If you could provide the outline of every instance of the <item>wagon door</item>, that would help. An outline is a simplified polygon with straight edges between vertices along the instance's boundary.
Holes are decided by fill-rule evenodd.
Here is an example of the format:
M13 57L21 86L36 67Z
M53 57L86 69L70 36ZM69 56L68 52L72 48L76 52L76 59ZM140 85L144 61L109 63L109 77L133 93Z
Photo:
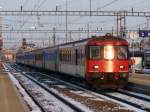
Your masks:
M60 49L56 49L55 52L56 52L56 56L55 59L56 57L55 62L55 71L58 71L59 69L59 60L60 62L59 57L60 55L58 51Z
M35 59L36 67L42 68L43 66L43 54L42 53L38 53L35 55Z
M85 67L84 69L85 66L83 62L84 56L84 52L81 46L80 48L76 49L76 73L78 77L84 77L85 71Z

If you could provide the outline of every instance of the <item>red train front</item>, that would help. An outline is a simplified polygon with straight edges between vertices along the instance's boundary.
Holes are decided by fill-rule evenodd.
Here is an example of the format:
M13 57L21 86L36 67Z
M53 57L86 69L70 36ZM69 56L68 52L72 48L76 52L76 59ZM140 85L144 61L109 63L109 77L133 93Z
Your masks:
M87 51L86 73L86 79L89 83L89 84L93 85L97 87L106 88L122 88L127 85L129 74L129 67L128 48L128 42L125 40L121 38L109 36L105 36L103 37L92 39L88 42L86 51Z

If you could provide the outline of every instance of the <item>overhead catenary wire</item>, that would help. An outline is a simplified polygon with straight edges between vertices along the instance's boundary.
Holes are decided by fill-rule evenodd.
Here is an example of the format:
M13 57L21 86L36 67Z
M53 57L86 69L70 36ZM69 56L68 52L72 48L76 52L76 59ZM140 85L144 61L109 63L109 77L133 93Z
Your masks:
M80 22L76 20L72 22L70 22L69 24L78 24ZM104 4L103 6L100 6L105 8L112 5L112 4L110 3L110 5L107 6L108 3ZM98 22L91 22L90 24L98 23ZM65 25L62 23L58 25ZM26 24L30 22L29 20ZM143 0L141 1L142 4L142 1L145 1ZM38 7L39 5L35 7ZM25 3L26 5L27 3ZM57 23L55 23L56 25ZM112 0L115 1L115 0ZM116 2L113 2L116 3ZM46 22L44 23L45 24ZM86 24L86 22L85 23ZM23 26L23 27L25 27ZM111 2L112 2L112 1ZM138 5L138 4L137 4ZM105 7L104 6L105 6ZM103 9L103 8L102 8ZM115 20L114 20L115 21ZM36 22L35 22L36 23ZM43 23L43 22L42 22ZM87 23L88 23L88 22ZM34 24L34 23L33 23ZM51 24L50 24L51 25ZM81 27L82 27L82 26Z
M40 3L41 2L37 2L41 5L36 6L35 4L34 8L35 10L39 10L39 8L48 0L44 0ZM27 17L26 21L24 21L22 25L21 25L19 29L21 30L28 21L29 19ZM19 42L21 41L20 39Z
M109 6L115 3L116 2L120 1L118 0L114 0L110 2L105 4L105 5L102 6L97 8L97 10L100 10Z
M116 2L120 0L114 0L112 1L107 3L100 7L97 7L96 10L98 10L106 7L111 5ZM79 17L73 20L68 22L69 24L76 21L80 20L80 19L84 18L84 16L80 16L82 17Z

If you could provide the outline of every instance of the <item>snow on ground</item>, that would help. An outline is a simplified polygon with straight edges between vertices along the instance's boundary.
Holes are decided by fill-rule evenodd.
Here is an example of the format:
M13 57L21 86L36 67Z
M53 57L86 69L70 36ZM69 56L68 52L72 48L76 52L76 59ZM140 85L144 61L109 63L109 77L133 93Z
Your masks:
M51 112L59 112L57 111L58 109L55 110L54 107L58 108L60 108L60 106L64 107L64 104L62 104L58 101L55 101L58 99L53 99L54 98L53 96L49 96L49 93L43 92L44 90L37 88L35 88L36 92L39 90L40 90L39 92L45 95L43 97L40 93L39 96L40 94L39 98L40 102L42 99L42 101L45 106L45 108L49 108L49 105L46 105L50 102L47 102L47 99L51 99L50 101L52 105L53 104L55 105L51 106L51 110L53 108L54 111ZM96 98L93 97L93 99L98 100L100 100L100 98L98 98L101 97L102 102L104 100L102 99L107 100L111 102L114 102L118 104L122 105L122 106L119 106L116 108L129 109L133 111L140 112L144 112L144 111L131 106L127 104L123 103L119 101L114 100L103 95L97 94L98 93L90 92L92 93L98 96L100 96L98 97ZM72 104L76 105L80 107L86 112L92 112L92 110L91 110L83 104L82 104L79 102L75 101L75 100L63 95L64 94L59 93L56 89L52 88L49 88L49 87L45 85L48 88L55 93L56 93L63 98L69 101L70 102L71 100ZM92 96L87 93L88 94L81 92L83 91L71 91L73 92L80 95L90 97L92 98L92 97ZM65 111L58 111L61 112L73 112L69 110L67 106L67 110ZM33 90L34 86L32 85L34 85L32 81L31 85L33 86L30 86L30 90L32 88ZM58 86L61 88L67 88L67 87L60 85ZM26 80L25 77L21 80L25 81ZM29 81L30 82L28 78L28 81L25 82L28 82L27 84L28 86ZM20 75L22 79L22 77L24 76ZM124 106L125 107L121 107L123 106ZM58 107L57 106L58 104Z
M52 95L36 84L27 78L22 75L18 74L17 76L16 74L17 79L19 79L26 87L34 96L34 98L36 98L40 103L45 110L52 112L74 112L74 110L73 110L69 107L60 101Z
M96 98L98 97L94 96L93 95L86 92L86 93L82 91L71 91L71 92L81 96L88 97L92 99L93 100L105 101L105 100L101 98Z
M150 73L150 69L142 69L142 72Z
M19 83L17 79L16 81L16 78L9 72L7 72L13 84L16 86L23 97L24 101L30 106L31 109L32 107L32 112L41 112L41 111L38 107L34 102L25 91L23 87L22 89L22 87ZM8 71L9 70L5 65L4 63L3 65L6 71L7 70Z
M145 111L137 108L129 105L125 103L115 100L106 96L93 92L90 93L94 94L97 95L97 96L105 99L106 100L119 104L125 107L118 107L121 108L127 108L132 112L145 112Z
M66 100L70 102L75 105L76 105L86 112L94 112L87 107L79 102L75 101L75 100L63 95L63 94L58 92L56 89L50 88L49 87L50 90L59 95Z
M121 90L121 91L126 92L130 94L133 94L137 96L143 97L150 100L150 96L139 93L137 93L125 90Z
M139 105L144 108L149 108L150 110L150 102L145 101L132 97L118 93L114 92L115 93L106 93L113 96L116 96L122 99L126 100L130 102L132 102Z
M25 101L30 107L31 109L32 107L32 112L41 112L40 108L38 107L30 97L25 91L16 79L17 78L13 78L15 77L9 72L7 72L10 78L13 83L19 90L19 91L23 97L23 98ZM5 65L4 67L6 68Z
M146 112L142 110L129 105L113 99L106 97L106 96L95 93L94 94L98 95L96 96L101 96L93 99L98 100L104 101L102 100L107 100L111 102L116 102L114 103L120 104L120 106L118 105L119 106L115 108L120 109L128 110L136 112ZM89 112L93 110L89 110L85 105L80 103L81 102L78 102L73 99L69 97L65 96L55 89L51 88L50 89L49 87L45 85L45 87L49 88L49 89L55 93L59 95L61 95L61 97L67 100L72 102L72 104L77 105L83 109L84 111L84 109L88 109L86 112ZM90 97L92 96L88 94L88 93L83 95L82 91L71 91L73 92L80 95L82 94L83 97L84 95ZM61 89L62 88L66 88L68 87L62 86L59 85ZM102 108L101 112L103 110ZM107 110L111 111L108 109L107 109ZM92 91L91 93L93 93Z

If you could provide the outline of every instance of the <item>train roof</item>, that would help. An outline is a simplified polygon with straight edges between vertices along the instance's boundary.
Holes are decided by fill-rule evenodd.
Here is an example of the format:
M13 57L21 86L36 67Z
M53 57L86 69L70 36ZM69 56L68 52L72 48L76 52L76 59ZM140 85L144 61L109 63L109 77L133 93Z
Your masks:
M71 42L61 44L54 46L43 48L34 50L32 51L28 51L24 53L30 53L42 50L45 50L51 48L56 48L62 46L70 45L71 44L76 44L90 41L104 41L102 42L111 41L115 41L113 42L117 41L121 41L119 42L123 41L128 42L126 40L122 38L109 35L108 36L106 35L104 36L93 36L90 38L88 38L84 39Z

